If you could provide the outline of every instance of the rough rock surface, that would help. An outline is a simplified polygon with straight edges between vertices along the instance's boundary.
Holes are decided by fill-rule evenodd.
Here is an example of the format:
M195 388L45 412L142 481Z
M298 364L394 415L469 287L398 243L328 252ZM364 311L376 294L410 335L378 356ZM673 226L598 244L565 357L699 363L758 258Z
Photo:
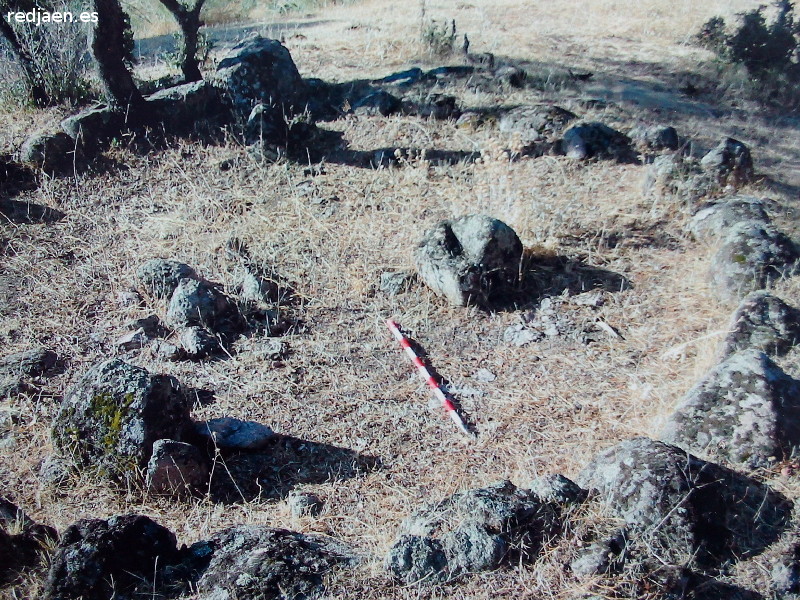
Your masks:
M269 427L260 423L227 417L223 417L196 423L194 427L195 433L201 440L223 451L251 451L260 450L274 440L275 434Z
M72 169L76 158L76 141L64 132L53 133L44 133L34 134L25 141L20 149L20 161L26 164L34 166L50 173L63 173Z
M149 122L154 125L159 125L172 133L182 133L203 132L201 125L215 120L227 121L229 115L223 102L219 89L207 81L201 80L167 88L158 91L146 97L149 114Z
M687 393L667 422L660 435L663 440L694 452L720 457L753 468L766 466L773 460L787 457L800 448L800 383L785 373L762 352L755 350L747 350L732 355L713 369Z
M729 184L738 187L750 181L754 174L753 163L750 151L745 144L732 138L725 138L702 158L700 162L703 169L715 175L721 184L725 185Z
M91 156L109 145L113 139L118 138L126 123L126 115L115 111L104 105L97 105L88 108L77 114L66 118L61 122L61 128L73 141L73 147L77 147L81 153L87 156Z
M135 476L137 469L145 467L151 455L154 442L160 439L180 439L189 426L189 403L178 381L171 376L150 374L145 369L115 359L95 365L67 392L53 423L53 441L58 450L80 467L97 469L99 473L116 479Z
M146 487L149 492L159 494L179 496L204 491L207 487L210 476L210 470L207 459L198 448L187 443L171 440L163 439L155 442L151 456L147 466Z
M547 502L553 502L559 504L576 504L581 503L586 500L589 493L571 480L560 474L551 474L534 479L530 486L530 490L541 499Z
M44 375L53 370L57 365L58 360L55 353L45 348L36 348L0 357L0 375L5 375L19 377L34 377Z
M182 279L172 295L165 320L166 324L175 328L183 328L193 326L201 326L213 329L217 321L230 311L231 307L226 297L215 287L206 282L193 279Z
M721 354L724 359L736 352L751 348L779 356L784 354L800 341L800 310L789 305L779 298L765 291L758 291L750 294L744 298L732 317L726 337L722 344Z
M557 506L543 501L530 491L519 489L506 481L485 488L467 491L426 506L406 519L398 530L398 538L386 558L386 568L398 579L407 583L422 581L445 581L468 573L494 569L509 555L516 559L533 560L547 539L556 534L560 527L560 513Z
M591 544L582 550L579 554L570 564L571 571L580 579L595 576L605 575L618 571L621 567L624 559L623 554L626 544L626 538L624 533L619 533L614 536Z
M283 530L254 525L243 525L227 529L214 535L210 541L215 549L209 565L197 583L201 598L208 600L290 600L311 597L323 591L323 579L326 573L349 560L347 550L327 540Z
M583 487L596 492L600 501L606 503L628 524L631 538L646 541L650 554L648 560L681 565L696 565L702 568L714 567L728 560L746 558L759 553L776 540L789 524L792 505L785 497L766 486L731 470L699 459L674 446L644 438L636 438L621 443L598 454L581 473L577 481Z
M153 259L146 262L137 268L136 275L137 283L149 294L157 298L167 299L172 296L182 279L197 279L197 274L190 266L173 260Z
M287 498L287 503L290 509L292 516L296 517L307 516L316 516L320 514L323 508L323 501L317 495L310 492L291 492Z
M647 152L652 152L664 150L677 150L681 144L675 127L660 125L653 125L651 126L638 126L633 128L628 135L634 143Z
M632 159L631 140L625 135L599 122L584 122L573 126L564 132L562 140L562 150L568 157L576 159L587 159L591 158L610 159L624 161Z
M522 256L522 245L514 230L501 221L482 215L470 215L451 220L443 221L425 234L415 253L416 266L423 281L438 294L444 296L452 304L462 306L472 303L485 305L501 298L503 294L511 291L518 277L519 264Z
M518 136L523 143L534 142L558 136L571 121L575 120L577 116L569 111L554 105L533 105L514 108L504 114L499 121L499 131L505 134Z
M191 359L202 359L221 352L222 347L217 337L202 327L194 326L182 330L180 336L180 344L187 357Z
M366 116L388 116L396 113L400 111L402 107L401 100L392 94L384 90L379 90L359 99L353 104L352 109L354 114Z
M16 581L24 569L36 567L41 559L41 553L49 541L58 539L58 535L53 528L35 523L21 509L4 497L0 495L0 586Z
M721 190L720 185L716 177L702 170L698 161L690 157L685 157L676 153L657 156L647 170L643 186L643 193L648 196L654 195L659 196L672 197L690 203L696 202L702 198L716 194Z
M177 558L176 538L171 532L145 516L126 515L113 517L107 520L94 519L78 521L66 530L52 560L43 595L46 600L107 600L112 597L122 600L149 595L153 588L159 588L159 570Z
M712 259L710 267L710 280L713 292L720 301L731 305L738 304L743 297L753 291L763 289L777 279L793 275L797 268L798 250L794 243L786 236L772 227L755 221L743 221L733 226Z
M703 239L709 236L716 237L724 237L729 231L731 227L742 221L753 221L769 225L770 219L764 207L764 203L761 199L749 196L736 195L723 198L714 202L698 211L692 218L689 224L689 231L698 239Z

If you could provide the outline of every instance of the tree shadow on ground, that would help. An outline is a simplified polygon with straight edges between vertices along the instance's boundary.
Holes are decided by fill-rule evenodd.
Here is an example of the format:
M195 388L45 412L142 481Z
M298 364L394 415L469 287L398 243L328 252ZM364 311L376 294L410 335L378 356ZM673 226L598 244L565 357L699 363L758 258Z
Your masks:
M33 203L6 199L7 200L0 199L0 220L6 220L15 224L50 224L59 221L65 217L65 213L45 206Z
M319 484L354 478L381 468L379 458L362 454L350 449L289 436L279 435L272 446L260 452L241 453L218 457L215 461L210 487L210 497L216 502L227 504L269 499L283 499L299 484Z

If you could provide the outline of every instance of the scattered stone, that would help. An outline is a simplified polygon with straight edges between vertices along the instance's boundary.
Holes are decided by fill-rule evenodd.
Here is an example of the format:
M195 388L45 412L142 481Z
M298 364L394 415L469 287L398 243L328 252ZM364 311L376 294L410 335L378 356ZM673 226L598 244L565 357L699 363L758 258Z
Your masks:
M175 345L166 341L157 339L153 341L150 347L152 352L155 357L164 360L174 361L182 359L184 355L182 349Z
M194 326L200 326L212 328L221 317L232 310L228 300L217 288L206 282L193 279L182 279L172 295L167 312L165 321L168 326L178 329Z
M515 324L508 327L504 330L503 337L504 342L513 344L519 347L521 347L529 343L541 341L544 337L543 333L529 329L524 324Z
M631 139L625 135L599 122L584 122L573 126L564 132L561 144L563 153L570 158L582 160L593 158L606 159L611 159L619 161L628 161L632 159Z
M353 104L352 109L354 114L365 116L389 116L400 111L402 107L401 99L384 90L379 90L358 100Z
M406 271L389 271L381 273L380 284L380 289L386 294L390 296L398 295L408 290L414 279L414 274Z
M39 469L39 482L42 487L56 490L64 488L71 478L72 465L69 461L57 455L48 455L42 462Z
M672 197L690 204L699 201L702 197L712 196L719 193L721 189L719 182L713 175L703 171L698 161L691 157L684 156L676 153L660 155L654 158L646 173L643 188L645 196L658 195Z
M241 274L239 286L241 298L247 302L253 302L257 304L272 304L280 302L282 298L281 286L273 279L265 277L251 269L245 268Z
M527 72L520 68L512 65L505 65L496 69L493 74L494 78L502 85L503 85L515 88L522 88L528 76Z
M513 290L518 278L519 266L522 255L522 245L514 230L501 221L482 215L471 215L451 220L442 221L432 229L426 232L415 253L416 266L421 277L436 293L445 297L452 305L463 306L471 303L482 305L501 300Z
M257 525L241 525L227 529L212 536L210 543L214 549L210 564L196 584L202 598L215 599L288 600L315 597L324 591L324 576L338 566L351 562L348 550L328 539Z
M161 322L157 315L149 315L148 317L135 319L125 325L127 328L133 331L141 329L150 337L160 337L168 334L168 332Z
M95 519L80 520L65 531L53 557L43 594L44 600L106 600L110 598L131 598L139 595L151 597L154 590L160 589L160 575L164 567L178 559L175 535L145 516L127 515L113 517L107 520Z
M796 246L787 236L770 226L753 221L744 221L733 226L712 259L710 269L710 280L714 294L720 301L730 305L739 303L741 299L751 292L765 288L777 279L793 275L797 268L797 261L800 255Z
M779 356L786 354L790 349L800 341L800 310L789 305L779 298L765 291L758 291L750 294L744 298L732 317L726 337L722 344L721 357L726 358L736 352L751 348Z
M57 532L53 528L35 523L21 509L4 497L0 495L0 585L12 584L17 581L25 570L37 567L42 560L42 554L45 547L50 543L58 539Z
M290 509L292 516L296 518L306 516L318 516L322 511L324 505L321 499L315 494L308 492L291 492L287 498L287 503Z
M138 292L134 290L127 290L118 293L116 296L116 303L122 308L128 308L142 305L142 299Z
M53 133L42 133L34 134L25 141L20 149L20 161L49 173L63 173L73 170L76 158L76 141L64 132Z
M113 140L118 138L126 125L127 115L121 112L116 112L107 106L100 104L86 109L61 121L60 125L64 132L73 140L72 149L77 148L81 154L88 157L94 155L110 145Z
M507 557L517 560L531 561L536 558L544 543L560 529L560 512L555 505L544 502L530 491L518 489L507 480L486 488L472 490L451 496L437 503L428 504L405 520L400 527L397 540L390 551L385 562L387 568L397 579L406 583L446 581L468 573L497 568Z
M762 352L754 349L734 354L714 368L685 395L661 432L661 439L691 451L725 459L752 468L768 466L772 461L793 455L800 447L800 383L785 373Z
M800 545L795 544L774 564L771 572L772 588L780 597L790 594L800 594Z
M152 259L140 266L136 272L137 283L150 295L162 299L167 299L171 297L182 279L196 279L197 275L191 267L178 261L161 259Z
M521 142L526 144L549 139L559 136L566 126L577 117L574 113L554 105L531 105L514 108L507 112L500 118L498 126L501 133L518 136Z
M579 556L570 563L571 571L580 579L620 572L624 558L623 554L627 541L624 533L620 532L613 537L593 543L580 552Z
M196 423L194 428L196 435L209 444L218 448L223 451L254 451L262 449L275 439L275 434L268 426L252 421L246 421L229 417L224 417Z
M486 383L490 383L496 380L497 378L495 374L487 369L483 368L479 368L474 374L473 377L478 381Z
M436 93L429 94L420 101L408 98L404 98L402 102L402 107L405 114L417 116L421 118L432 118L438 120L457 119L460 115L460 110L455 96Z
M635 127L629 132L629 136L633 142L647 152L655 152L665 150L677 150L681 144L675 127L660 125L654 125L652 126L639 126Z
M46 375L52 372L57 368L58 362L57 355L53 352L44 348L36 348L34 349L12 354L0 358L0 375L19 377L36 377Z
M148 492L173 496L181 496L204 491L207 487L210 477L210 472L208 461L196 447L186 443L173 440L162 439L155 442L152 455L147 466L146 485Z
M180 344L185 354L189 359L198 360L220 353L222 349L219 339L202 327L195 326L183 329L180 334Z
M763 200L754 197L737 195L723 198L699 210L691 219L688 228L696 239L703 239L709 236L716 237L724 237L729 231L731 227L743 221L752 221L766 224L770 224L770 219L765 209Z
M676 447L644 438L636 438L621 443L598 454L578 477L577 484L596 493L601 501L608 504L629 526L630 539L637 538L646 542L652 560L660 564L696 565L702 568L712 568L732 559L744 559L761 552L778 538L789 524L792 504L783 496L765 485L729 469L699 459Z
M72 459L77 467L97 469L99 474L116 479L135 477L139 469L145 468L151 455L154 442L160 439L180 439L190 426L188 401L178 381L168 375L153 375L144 369L113 359L94 366L67 392L54 420L52 432L54 444L63 456Z
M731 185L738 187L752 180L754 172L751 154L747 146L741 142L732 138L725 138L713 149L704 156L700 162L702 168L716 177L721 185Z
M531 491L544 501L559 504L579 504L585 501L588 496L588 492L571 480L560 474L550 474L534 479L530 487Z
M150 338L143 328L140 328L119 337L114 344L124 351L138 350L146 346L150 342Z

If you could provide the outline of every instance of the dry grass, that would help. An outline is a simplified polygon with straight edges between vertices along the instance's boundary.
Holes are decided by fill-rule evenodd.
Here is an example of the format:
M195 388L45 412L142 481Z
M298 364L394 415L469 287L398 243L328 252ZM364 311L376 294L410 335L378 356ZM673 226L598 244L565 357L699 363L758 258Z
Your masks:
M506 478L525 486L534 476L558 472L573 478L596 451L635 435L652 435L683 393L710 367L731 311L710 299L705 277L710 249L683 234L688 208L668 198L642 196L643 166L603 162L578 164L557 156L509 162L497 149L508 144L491 125L474 132L408 117L351 117L328 125L342 131L355 150L399 146L485 151L482 163L438 167L415 159L397 169L369 170L331 163L314 177L297 164L258 165L234 142L214 147L183 141L144 156L122 147L109 152L111 167L101 173L44 181L39 189L19 198L65 211L65 219L50 225L2 224L3 276L14 288L0 324L4 354L44 344L68 359L68 373L49 381L41 397L20 396L4 405L21 416L12 447L0 457L0 486L36 518L62 530L77 519L131 512L149 514L189 544L231 524L258 523L335 536L352 545L366 560L355 574L331 582L331 597L400 598L569 598L583 591L611 595L606 582L579 583L564 568L583 533L570 533L536 564L475 576L455 585L421 589L391 583L380 566L399 522L422 502ZM143 353L127 357L151 370L173 374L187 385L214 390L217 401L194 411L195 418L232 416L264 422L281 433L379 458L380 469L297 486L320 494L327 502L321 517L294 519L281 498L218 505L205 498L183 503L143 496L139 490L118 491L83 477L66 493L41 492L37 480L38 463L51 451L48 424L66 387L93 363L119 353L112 344L130 319L158 312L159 307L124 308L116 296L130 287L136 266L153 256L184 260L210 280L231 285L235 267L225 255L225 244L232 236L245 240L254 256L293 284L300 298L301 328L283 338L290 354L277 366L257 356L258 339L241 340L240 351L227 360L196 363L166 363ZM381 271L412 268L412 248L424 229L440 219L475 212L497 216L513 226L535 260L559 254L580 265L622 275L632 283L631 289L603 291L604 305L596 310L565 303L561 309L580 329L600 318L623 334L586 344L570 335L518 348L503 341L503 331L523 316L515 311L493 313L450 307L419 284L406 294L388 298L377 288ZM709 57L686 41L707 17L753 8L754 2L642 2L634 6L612 1L535 3L507 0L492 3L443 1L427 8L433 18L454 18L478 51L487 50L533 64L595 70L594 90L611 89L615 81L660 87L677 102L673 75ZM771 179L749 191L772 198L777 217L789 226L797 193L794 168L800 155L794 123L736 110L719 119L702 112L665 111L623 99L602 111L581 109L576 99L586 91L553 89L492 95L456 89L466 106L552 101L623 129L637 122L669 122L707 145L727 133L753 145L758 168ZM332 6L307 18L320 24L299 29L285 40L303 74L341 81L382 75L426 59L418 45L417 5L372 1L353 7ZM428 393L382 324L392 316L423 345L436 369L463 391L459 398L479 440L467 444L428 402ZM0 148L17 148L28 124L55 117L17 113L3 116ZM777 286L783 298L800 305L800 284L790 280ZM776 475L770 481L794 498L800 493L796 483ZM483 384L472 377L479 368L490 369L498 379ZM585 527L602 526L609 516L592 513L583 519ZM800 373L794 353L781 362L792 374ZM22 598L33 588L23 586L5 593ZM535 273L546 282L551 275L544 266Z

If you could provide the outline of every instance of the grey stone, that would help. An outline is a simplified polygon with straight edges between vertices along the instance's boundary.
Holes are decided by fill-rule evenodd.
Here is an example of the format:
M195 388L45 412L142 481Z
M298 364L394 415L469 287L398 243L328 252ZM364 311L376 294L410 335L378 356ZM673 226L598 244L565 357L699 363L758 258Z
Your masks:
M286 120L286 116L280 105L259 103L254 106L248 115L245 127L245 140L247 144L252 145L256 144L274 147L276 152L286 144L289 128Z
M165 321L168 326L178 329L194 326L202 326L213 330L217 321L230 311L231 307L226 297L212 285L206 282L193 279L182 279L173 293L169 304Z
M447 559L447 574L449 578L466 574L492 570L498 567L509 551L508 540L503 536L491 533L479 522L466 521L454 529L442 535L441 540L443 550Z
M146 106L148 122L153 125L159 125L171 133L189 133L195 131L199 124L218 118L225 120L227 116L220 90L207 81L201 80L167 88L158 91L146 97Z
M280 302L281 298L281 288L277 281L271 278L266 277L252 269L244 268L241 273L239 285L241 298L246 301L258 304L274 304Z
M137 350L147 346L151 339L142 327L136 330L125 334L116 339L115 343L121 350L126 351Z
M660 438L690 451L721 458L752 468L768 466L772 461L788 457L800 448L800 383L785 373L762 352L755 350L747 350L732 355L713 369L686 394L668 420L660 434Z
M699 210L691 219L688 228L695 238L702 239L709 237L724 237L729 231L731 227L742 221L754 221L769 224L770 219L766 211L762 200L754 197L737 195L723 198Z
M522 245L514 230L501 221L482 215L470 215L451 220L443 221L425 234L415 253L416 266L423 281L438 294L443 296L451 303L458 306L470 304L486 305L499 300L512 291L518 279L519 266L522 255Z
M104 105L95 105L75 115L68 117L61 121L61 128L74 141L73 146L78 148L79 152L86 156L91 156L104 149L115 139L120 137L121 133L125 127L127 119L125 113L117 112Z
M243 115L248 115L253 105L258 103L283 106L288 112L302 112L306 99L306 87L288 51L279 41L258 36L243 41L230 50L220 62L211 82L219 88L225 96L229 97L235 109Z
M758 291L750 294L744 298L732 317L728 329L728 333L723 341L720 354L724 359L736 352L752 348L771 354L780 356L787 353L800 339L800 310L789 305L779 298L765 291Z
M48 600L107 600L111 598L134 598L141 594L149 597L154 591L160 591L160 574L164 567L178 558L175 535L145 516L126 515L112 517L107 520L94 519L78 521L66 530L54 555L44 588L43 599Z
M489 370L484 368L480 368L472 375L476 380L485 383L490 383L496 381L497 377L494 373Z
M633 128L628 134L632 141L646 151L677 150L680 145L680 141L677 132L674 127L661 125L656 125L646 126L642 125Z
M186 356L191 359L197 360L209 357L222 351L222 347L218 338L202 327L195 326L183 329L180 334L180 344Z
M671 197L689 204L694 203L707 196L717 194L721 188L717 178L713 175L703 171L698 161L678 154L664 154L654 158L646 173L642 192L647 196L653 195Z
M43 488L48 488L54 490L65 488L71 477L72 466L70 462L64 458L57 455L48 455L41 463L38 476L40 484Z
M522 324L515 324L505 328L503 335L503 340L508 343L511 343L519 347L523 346L529 343L540 341L544 338L544 334L539 331L529 329Z
M139 469L145 468L151 455L154 442L159 439L180 439L189 426L189 403L178 381L171 376L150 374L145 369L114 359L93 366L67 392L53 423L52 433L54 444L62 455L72 460L78 467L96 469L98 473L116 479L136 478Z
M570 564L571 571L580 579L584 579L596 576L606 575L619 571L622 565L623 559L622 554L626 545L626 539L624 533L620 533L612 537L591 544L582 550L579 554Z
M544 476L535 478L530 486L530 490L540 498L545 501L560 504L575 504L584 502L588 496L588 492L571 480L560 474L549 474Z
M318 516L322 511L324 505L321 499L315 494L308 492L291 492L287 498L287 503L293 517L312 516Z
M787 552L780 556L771 569L772 589L781 596L791 594L800 594L800 546L795 544Z
M757 221L742 221L733 226L717 251L712 258L710 268L710 279L713 293L720 301L729 305L738 304L742 298L751 292L765 288L776 280L793 275L797 268L797 261L800 255L796 246L787 236L770 226Z
M351 562L348 549L328 539L257 525L240 525L215 534L210 541L215 549L209 565L197 583L197 589L204 600L290 600L313 597L324 592L324 577L338 566L344 566Z
M386 271L381 274L380 281L380 289L386 294L390 296L394 296L407 291L414 278L414 274L404 271Z
M150 346L152 352L155 357L160 359L173 361L183 359L183 354L182 349L171 343L161 340L154 340Z
M387 555L384 564L387 570L398 580L406 584L426 582L430 583L442 581L447 579L447 560L440 540L422 536L408 535L402 535L394 544Z
M632 158L631 140L625 135L599 122L582 122L571 127L565 131L561 142L562 150L567 157L582 160L591 158L610 159L621 161L628 160Z
M517 135L524 144L548 139L558 136L571 121L575 120L577 116L569 111L554 105L528 105L515 108L503 114L498 123L499 131L507 135Z
M221 450L238 451L254 451L262 449L275 438L275 433L267 426L256 422L224 417L196 423L194 428L197 435L208 443L215 446Z
M716 177L722 185L731 185L738 187L752 180L754 171L752 158L750 151L745 144L732 138L725 138L713 149L706 154L700 161L702 168Z
M599 501L605 503L629 525L629 539L645 541L653 564L676 564L712 568L734 558L743 559L760 553L777 539L790 523L792 502L767 486L724 467L701 460L677 447L644 438L636 438L621 443L598 454L580 474L576 482L582 487L595 492Z
M0 496L0 585L13 584L19 581L26 570L35 568L43 561L43 552L45 547L58 539L57 532L53 528L36 523L25 514L20 508L3 496Z
M181 496L204 491L207 487L210 477L210 470L207 459L203 455L200 450L190 444L173 440L164 439L154 442L153 451L147 466L146 483L147 490L151 493L173 496Z
M399 112L402 108L402 104L400 99L385 90L378 90L356 101L352 106L352 110L356 115L371 116L381 115L385 117Z
M190 266L174 260L158 259L152 259L141 265L136 272L137 283L150 295L162 299L170 299L182 279L197 279L197 274Z
M20 149L20 161L50 173L64 173L72 170L79 154L79 150L76 146L76 141L64 132L56 133L42 133L34 134L25 141Z
M10 376L21 377L25 376L30 377L35 377L45 375L51 372L56 368L58 361L57 355L53 352L44 348L36 348L4 356L0 360L0 374Z

